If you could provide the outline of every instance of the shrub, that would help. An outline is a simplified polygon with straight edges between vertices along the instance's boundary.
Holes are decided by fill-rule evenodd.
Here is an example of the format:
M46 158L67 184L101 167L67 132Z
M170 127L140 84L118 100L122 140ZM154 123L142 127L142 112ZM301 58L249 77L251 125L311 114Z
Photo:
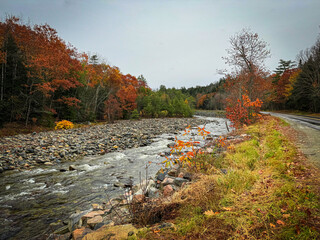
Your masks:
M226 117L232 122L231 126L237 129L241 128L243 125L247 125L251 124L256 120L262 116L259 113L261 107L263 102L257 98L254 102L249 99L248 95L244 94L241 100L239 99L235 100L230 98L228 100L227 98L228 106L226 109Z
M168 115L168 111L166 110L164 110L160 112L159 116L162 117L167 117Z
M67 120L64 120L57 122L55 127L56 131L58 129L70 129L74 128L74 124L71 122Z
M136 109L132 111L130 118L132 119L136 119L136 120L140 118L140 115L137 109Z

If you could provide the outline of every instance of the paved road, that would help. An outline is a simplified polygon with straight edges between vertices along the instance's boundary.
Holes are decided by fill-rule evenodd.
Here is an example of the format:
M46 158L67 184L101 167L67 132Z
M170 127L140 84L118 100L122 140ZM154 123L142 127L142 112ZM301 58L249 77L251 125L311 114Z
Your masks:
M281 118L297 122L298 123L303 124L309 127L320 131L320 117L309 116L305 116L289 114L278 113L270 112L263 112L261 113L273 115L274 116L281 117Z
M297 145L301 150L316 167L320 170L320 118L315 117L285 114L266 112L262 113L269 114L282 118L289 122L291 126L298 131Z

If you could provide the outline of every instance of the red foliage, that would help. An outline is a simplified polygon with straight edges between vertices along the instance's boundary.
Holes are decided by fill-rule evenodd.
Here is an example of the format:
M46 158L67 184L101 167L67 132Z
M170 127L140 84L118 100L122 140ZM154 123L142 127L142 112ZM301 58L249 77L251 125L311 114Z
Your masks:
M256 99L253 103L248 96L249 95L244 94L243 96L242 94L242 99L237 99L237 101L233 102L231 98L228 98L227 101L228 105L226 109L226 116L232 123L232 127L239 128L240 128L244 125L248 125L252 123L254 121L261 116L259 112L263 102L258 99Z
M114 95L111 95L105 103L105 115L107 119L111 122L112 122L117 118L121 118L122 116L122 110L120 106L120 104L117 99L116 99Z
M292 68L294 69L288 69L283 72L279 77L279 79L274 85L274 89L273 93L272 98L271 100L277 103L285 103L288 99L292 92L294 82L301 71L301 70L297 68ZM274 78L276 77L275 75Z
M57 100L57 102L60 102L65 104L70 107L74 107L79 109L81 107L78 105L81 101L80 100L74 97L62 97L62 98Z

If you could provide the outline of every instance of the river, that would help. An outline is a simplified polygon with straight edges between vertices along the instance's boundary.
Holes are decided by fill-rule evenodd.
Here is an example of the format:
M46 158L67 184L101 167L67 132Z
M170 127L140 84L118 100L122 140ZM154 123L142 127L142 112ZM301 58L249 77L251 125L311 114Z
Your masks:
M53 226L56 221L66 219L77 210L84 210L89 209L92 203L99 203L106 202L108 198L117 197L125 191L122 189L113 185L118 182L125 182L131 179L135 185L140 182L139 172L143 180L147 175L153 177L161 167L161 162L165 159L159 154L169 152L168 144L172 143L175 136L179 139L184 139L189 136L182 136L183 131L179 135L169 134L165 134L157 136L151 145L109 153L102 156L85 157L74 162L67 162L56 165L39 168L28 171L20 171L16 170L3 172L0 176L0 239L45 239L55 229ZM225 119L208 117L201 117L212 121L206 125L206 130L211 132L213 138L228 133L225 124ZM72 171L68 171L70 164L74 165L77 170ZM149 163L148 171L144 170ZM195 140L199 140L195 134Z

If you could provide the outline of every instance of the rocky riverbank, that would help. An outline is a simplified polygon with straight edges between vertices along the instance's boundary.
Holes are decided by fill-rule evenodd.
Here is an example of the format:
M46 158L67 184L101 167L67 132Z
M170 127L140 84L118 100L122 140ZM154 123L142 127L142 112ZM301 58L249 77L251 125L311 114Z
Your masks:
M181 168L176 164L172 169L164 169L164 171L159 171L154 180L151 178L140 183L134 186L126 186L126 190L124 195L109 200L101 204L93 204L90 210L83 211L72 214L67 221L60 221L53 227L61 226L50 235L48 239L58 239L62 240L73 239L104 239L109 235L109 231L113 235L113 239L127 239L128 236L133 236L137 233L137 229L131 224L139 225L149 223L157 223L162 220L162 215L166 214L163 205L164 200L170 206L170 199L174 192L179 190L189 184L194 175L186 170ZM161 228L171 227L174 225L164 222L155 227ZM157 209L158 206L163 208Z
M84 156L101 155L122 149L133 148L150 145L154 137L161 134L168 133L177 133L189 125L194 126L207 123L207 120L194 118L171 118L169 119L144 119L137 121L127 120L119 121L113 124L96 125L80 128L64 130L44 132L6 137L0 139L0 173L6 170L21 169L28 169L45 165L52 165L60 163L64 161L72 161Z
M136 239L136 234L140 231L144 231L144 228L139 229L139 226L148 226L155 231L159 231L166 228L175 228L174 224L165 220L170 216L170 211L174 211L178 206L176 202L172 201L172 197L174 193L187 188L195 180L201 176L201 173L195 173L186 168L182 168L178 165L175 165L171 168L166 168L157 172L155 177L146 179L134 186L129 184L121 186L124 190L124 194L111 199L107 198L105 202L97 204L93 204L91 209L74 213L67 220L59 221L53 225L56 230L52 233L48 239L58 239L62 240L71 239L104 239L110 235L115 239ZM239 136L228 135L225 140L228 145L240 142L251 138L246 133ZM221 153L226 148L221 148L216 145L215 141L210 141L201 149L205 152L212 153L214 147L217 153ZM227 169L221 169L215 174L227 174Z

